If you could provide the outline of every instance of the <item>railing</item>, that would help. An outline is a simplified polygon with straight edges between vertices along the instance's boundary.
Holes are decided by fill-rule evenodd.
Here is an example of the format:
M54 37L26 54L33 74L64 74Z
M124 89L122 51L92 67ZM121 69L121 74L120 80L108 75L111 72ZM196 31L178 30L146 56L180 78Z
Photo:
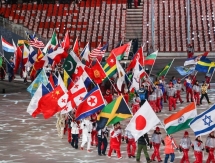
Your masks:
M23 27L23 26L12 22L5 18L1 16L0 17L0 26L20 36L26 39L27 39L26 36L27 38L25 31L29 33L29 34L33 34L35 32L33 31L32 31L27 28ZM36 34L36 35L45 45L48 41L48 39L45 39L40 36L42 35Z

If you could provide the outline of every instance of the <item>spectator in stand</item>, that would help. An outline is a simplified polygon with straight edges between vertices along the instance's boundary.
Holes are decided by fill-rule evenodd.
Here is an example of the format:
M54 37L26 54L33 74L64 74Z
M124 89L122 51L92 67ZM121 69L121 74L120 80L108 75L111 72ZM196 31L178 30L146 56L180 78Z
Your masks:
M147 56L153 53L154 51L154 49L152 45L151 45L147 52Z
M131 9L132 7L132 0L127 0L128 5L128 9Z
M188 44L187 49L187 54L188 58L192 58L194 54L194 49L192 45L193 44Z

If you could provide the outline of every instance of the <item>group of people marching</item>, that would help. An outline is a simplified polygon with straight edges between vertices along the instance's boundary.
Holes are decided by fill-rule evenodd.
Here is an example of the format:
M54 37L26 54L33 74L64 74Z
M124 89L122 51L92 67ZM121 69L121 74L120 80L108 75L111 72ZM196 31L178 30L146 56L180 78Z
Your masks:
M182 84L180 79L175 80L177 79L173 76L169 84L167 84L164 77L162 77L158 80L153 83L154 87L147 82L143 82L139 90L135 93L131 103L133 114L135 114L142 104L147 100L152 108L157 113L161 112L163 108L163 103L167 103L168 101L168 105L169 111L176 110L176 106L177 102L183 103L184 102L181 97L181 91L187 90L186 91L186 98L187 102L191 102L195 101L196 105L201 105L202 103L204 96L209 104L211 103L207 94L207 92L210 87L209 80L206 81L205 80L201 86L195 77L190 75L190 76L186 77L183 84Z
M81 121L75 121L74 114L70 113L67 117L65 114L57 114L57 121L56 125L59 137L63 138L67 130L68 141L74 149L87 150L87 152L92 152L91 146L97 146L98 156L106 156L111 159L113 151L116 153L118 159L121 159L122 157L120 148L123 140L127 145L127 154L128 158L136 158L136 162L140 162L141 152L143 150L147 163L155 161L163 162L160 155L160 148L161 144L164 145L164 151L165 155L164 159L164 163L167 163L170 156L170 163L174 162L175 156L174 151L178 150L183 153L183 157L181 159L180 163L189 162L188 151L192 148L194 152L195 159L194 163L203 163L203 153L205 149L208 154L208 157L206 163L215 162L214 156L215 142L214 132L210 133L207 138L205 144L202 141L200 136L196 137L192 142L187 131L184 132L184 135L181 139L179 143L176 143L172 135L166 135L164 139L159 127L156 127L150 139L147 133L143 135L136 141L130 131L123 132L119 122L113 125L113 129L109 131L107 127L97 130L96 121L96 114L86 118ZM154 149L154 150L151 156L149 156L147 146ZM79 139L82 135L82 142L79 148ZM109 143L109 151L106 153L107 148ZM85 148L86 142L88 144ZM108 144L108 136L109 138L109 142Z

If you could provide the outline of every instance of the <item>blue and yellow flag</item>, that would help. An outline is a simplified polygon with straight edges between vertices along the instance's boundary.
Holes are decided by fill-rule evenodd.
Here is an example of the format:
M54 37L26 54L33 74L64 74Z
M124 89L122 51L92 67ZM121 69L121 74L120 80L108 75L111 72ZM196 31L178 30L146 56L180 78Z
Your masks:
M49 83L48 80L48 79L44 70L43 68L41 71L35 79L27 89L28 92L31 93L32 98L34 94L38 88L41 83L45 85L47 85Z
M214 71L215 66L215 62L212 61L204 57L203 56L200 60L200 61L197 62L195 69L196 70L200 72L211 73Z

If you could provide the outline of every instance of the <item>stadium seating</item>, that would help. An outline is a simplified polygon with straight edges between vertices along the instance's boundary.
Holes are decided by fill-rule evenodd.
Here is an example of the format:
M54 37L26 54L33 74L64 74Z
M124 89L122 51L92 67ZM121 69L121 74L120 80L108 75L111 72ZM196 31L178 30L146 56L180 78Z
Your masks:
M101 41L102 46L107 42L109 42L108 50L111 50L121 39L125 40L126 16L126 6L127 0L86 0L77 5L78 4L46 4L28 3L7 5L3 4L1 7L1 15L13 22L21 24L45 38L50 38L54 30L56 31L60 40L62 40L67 30L69 31L71 44L73 44L76 38L78 37L82 48L86 45L87 42L90 42L92 48L96 48ZM154 24L155 22L155 36L154 40L156 49L163 52L182 52L186 51L187 39L187 35L186 0L163 0L161 1L155 1L154 7L155 15ZM191 9L190 13L191 23L191 40L195 51L215 51L214 40L215 27L214 18L215 3L211 0L196 0L195 3L191 1ZM151 16L150 12L151 4L151 0L143 0L143 43L145 43L144 52L148 49L151 44Z

